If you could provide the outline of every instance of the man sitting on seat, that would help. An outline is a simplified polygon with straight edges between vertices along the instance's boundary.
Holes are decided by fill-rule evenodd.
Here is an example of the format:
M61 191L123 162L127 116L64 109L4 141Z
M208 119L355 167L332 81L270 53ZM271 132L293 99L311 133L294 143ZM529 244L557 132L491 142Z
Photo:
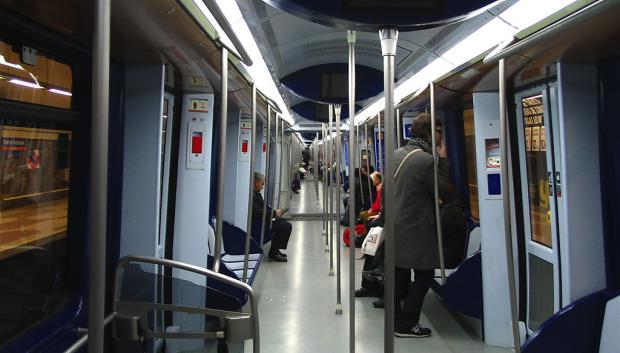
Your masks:
M273 218L271 229L273 236L271 242L270 250L268 254L268 258L277 262L287 262L287 255L280 252L281 249L286 249L291 234L292 226L289 222L281 218L283 212L279 209L274 210L267 203L266 207L265 224L268 226L270 220ZM263 219L263 209L265 202L260 192L264 188L265 180L264 175L255 172L254 177L253 217L254 222L261 222Z

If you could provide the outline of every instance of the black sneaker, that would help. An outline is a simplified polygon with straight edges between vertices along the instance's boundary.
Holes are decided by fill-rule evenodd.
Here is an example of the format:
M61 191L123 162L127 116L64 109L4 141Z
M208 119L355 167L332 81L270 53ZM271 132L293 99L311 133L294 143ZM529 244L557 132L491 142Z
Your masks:
M395 336L400 337L409 337L420 338L427 337L431 336L431 331L430 329L421 327L418 323L411 328L397 328L395 331Z
M276 254L269 254L268 257L271 260L277 262L287 262L287 258L278 253L274 253Z
M287 258L287 254L283 253L279 250L278 251L278 252L282 257Z

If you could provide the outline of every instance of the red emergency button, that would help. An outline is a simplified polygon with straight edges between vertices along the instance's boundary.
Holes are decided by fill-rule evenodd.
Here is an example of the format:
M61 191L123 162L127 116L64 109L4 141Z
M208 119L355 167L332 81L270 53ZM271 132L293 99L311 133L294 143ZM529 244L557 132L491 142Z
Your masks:
M201 132L192 132L192 150L191 150L193 154L200 154L202 153L202 149L203 143L202 144L203 138L203 133Z
M243 153L247 153L248 151L248 140L242 140L241 151Z

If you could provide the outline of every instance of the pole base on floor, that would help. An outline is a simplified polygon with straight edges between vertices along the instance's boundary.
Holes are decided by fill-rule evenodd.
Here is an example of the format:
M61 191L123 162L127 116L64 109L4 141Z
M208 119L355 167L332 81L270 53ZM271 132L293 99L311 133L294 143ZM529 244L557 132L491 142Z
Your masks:
M337 304L336 311L335 309L335 314L340 315L344 314L343 313L342 306L341 304Z
M327 245L324 250L325 252L329 252L329 248Z
M335 276L335 274L333 269L330 269L329 276Z

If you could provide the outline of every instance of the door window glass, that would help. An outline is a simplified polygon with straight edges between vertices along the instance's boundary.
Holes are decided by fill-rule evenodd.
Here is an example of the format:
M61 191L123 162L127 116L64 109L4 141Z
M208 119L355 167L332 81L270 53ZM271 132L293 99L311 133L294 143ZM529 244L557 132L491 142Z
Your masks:
M465 146L465 153L467 168L467 176L469 195L469 203L471 216L479 220L479 211L478 190L476 158L475 130L474 125L474 117L472 108L468 108L463 111Z
M70 157L72 134L69 130L42 128L37 124L30 124L26 127L10 125L6 120L0 119L0 345L34 323L56 311L61 305L66 286L67 234Z
M531 240L535 242L551 248L552 247L551 224L551 217L549 201L549 197L548 168L547 163L544 110L543 99L542 95L536 95L521 99L525 140L525 148L527 179L529 208L530 214Z

